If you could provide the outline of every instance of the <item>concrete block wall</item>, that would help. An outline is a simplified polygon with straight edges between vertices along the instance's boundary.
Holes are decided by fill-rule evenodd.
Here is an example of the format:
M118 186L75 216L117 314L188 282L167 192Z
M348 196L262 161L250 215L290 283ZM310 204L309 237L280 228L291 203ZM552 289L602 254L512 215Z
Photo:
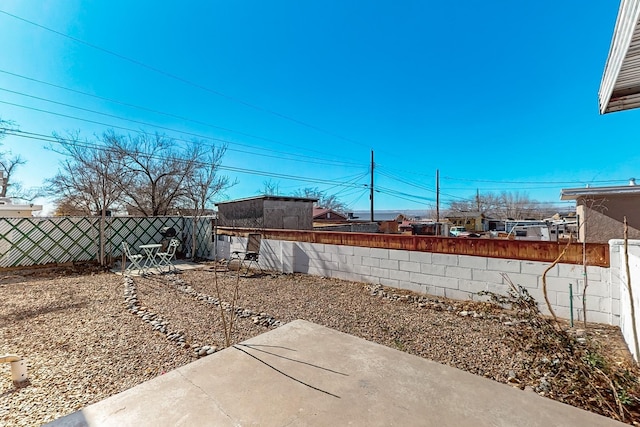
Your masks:
M377 284L438 296L461 300L482 300L487 298L477 295L481 290L505 294L509 288L508 280L525 288L538 301L541 311L548 314L543 294L542 274L551 263L398 250L285 241L267 239L262 241L260 256L260 264L262 268L291 273L295 272ZM569 284L573 289L573 316L575 321L583 320L582 295L585 284L585 273L581 265L557 264L547 274L547 295L557 316L567 319L571 316L571 302ZM588 266L586 274L587 281L586 306L587 321L617 325L620 321L620 293L611 287L609 268ZM247 239L232 237L231 250L243 250Z
M631 352L637 361L640 356L635 349L635 344L631 311L631 300L629 295L624 246L624 241L618 239L609 241L610 247L610 262L609 281L611 285L613 295L618 296L618 303L611 308L618 313L620 317L619 324L623 335ZM636 327L640 335L640 322L638 318L640 315L640 288L638 279L640 276L640 240L630 240L628 243L628 250L629 266L634 304L636 315Z

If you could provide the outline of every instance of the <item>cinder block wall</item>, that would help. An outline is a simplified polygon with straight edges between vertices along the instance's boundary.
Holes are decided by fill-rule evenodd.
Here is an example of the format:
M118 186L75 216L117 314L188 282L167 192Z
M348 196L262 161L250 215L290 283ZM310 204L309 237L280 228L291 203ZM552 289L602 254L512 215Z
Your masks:
M260 251L260 264L262 268L289 273L297 272L315 275L377 284L460 300L487 300L476 294L482 290L505 294L509 288L503 273L514 283L524 287L538 301L541 311L548 314L543 294L542 274L551 263L397 250L285 241L264 239ZM612 287L609 268L589 266L586 272L586 309L587 321L620 325L620 294L618 284ZM583 319L582 295L585 284L585 273L581 265L558 264L547 273L547 294L554 311L560 318L569 319L571 315L569 284L573 289L573 315L576 322ZM246 244L246 238L232 237L231 250L243 250Z
M629 296L624 246L624 241L617 239L609 241L610 247L610 265L611 263L609 280L612 285L612 289L619 299L619 304L616 308L620 314L619 326L631 352L637 361L640 355L636 353L633 329L633 325L631 313L631 300ZM640 322L638 318L640 317L640 287L638 286L640 274L640 240L630 240L628 243L628 253L630 276L632 280L632 287L634 304L636 316L636 327L640 335Z

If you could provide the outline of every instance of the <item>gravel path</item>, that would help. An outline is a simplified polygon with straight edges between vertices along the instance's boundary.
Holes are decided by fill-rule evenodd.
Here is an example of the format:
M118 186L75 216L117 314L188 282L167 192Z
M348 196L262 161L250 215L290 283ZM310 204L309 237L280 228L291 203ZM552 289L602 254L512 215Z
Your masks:
M239 315L235 319L232 342L239 342L295 319L304 319L502 382L513 382L513 376L519 377L520 357L514 346L513 326L506 313L488 304L458 302L434 299L372 285L303 275L267 275L239 278L233 273L216 273L213 268L186 272L177 276L155 276L128 281L111 273L42 277L0 276L0 354L13 353L27 358L30 382L24 387L16 388L11 384L9 364L0 364L0 425L39 425L65 415L225 347L225 338L219 303L226 307L232 302L236 283L239 290L235 308ZM621 348L619 333L616 328L599 328L599 336Z

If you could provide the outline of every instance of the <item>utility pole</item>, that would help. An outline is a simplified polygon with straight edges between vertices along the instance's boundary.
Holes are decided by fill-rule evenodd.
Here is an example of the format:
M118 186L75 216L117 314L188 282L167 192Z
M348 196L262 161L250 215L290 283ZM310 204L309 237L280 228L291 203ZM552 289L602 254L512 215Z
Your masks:
M436 173L436 235L440 235L440 202L439 175L439 171L437 168Z
M476 198L477 208L477 212L480 212L480 202L479 189L477 189Z
M372 149L371 151L371 167L370 188L370 210L371 222L374 222L374 153Z

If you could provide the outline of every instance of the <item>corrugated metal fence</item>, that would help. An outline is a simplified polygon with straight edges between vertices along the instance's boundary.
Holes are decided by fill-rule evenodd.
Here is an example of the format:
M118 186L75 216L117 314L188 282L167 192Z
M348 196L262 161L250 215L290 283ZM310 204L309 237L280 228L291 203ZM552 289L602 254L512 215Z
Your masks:
M33 266L46 264L97 260L100 246L99 238L100 217L59 217L43 218L33 217L31 218L0 218L0 268ZM159 231L164 227L174 227L178 232L178 237L182 242L182 253L191 253L194 221L194 217L108 217L105 226L105 253L113 259L121 257L121 243L125 241L134 248L142 244L161 242L162 236ZM196 228L196 257L209 258L210 254L212 230L210 218L205 217L197 219Z

